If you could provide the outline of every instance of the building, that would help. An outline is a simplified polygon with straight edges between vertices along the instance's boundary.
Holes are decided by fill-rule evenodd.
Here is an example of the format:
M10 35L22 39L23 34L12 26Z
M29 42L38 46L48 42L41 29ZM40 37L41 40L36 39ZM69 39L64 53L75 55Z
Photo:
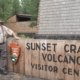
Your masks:
M40 0L39 10L38 19L38 31L37 36L44 38L45 38L46 35L49 39L52 34L53 38L54 39L59 39L57 38L61 39L59 38L68 39L80 39L79 37L80 33L80 0Z
M34 28L30 28L29 26L30 22L29 22L31 17L33 17L31 15L27 14L16 14L14 15L8 19L7 20L8 24L7 22L6 26L11 29L15 32L20 33L26 33L30 34L28 33L33 34L34 32L34 35L37 31L36 26Z

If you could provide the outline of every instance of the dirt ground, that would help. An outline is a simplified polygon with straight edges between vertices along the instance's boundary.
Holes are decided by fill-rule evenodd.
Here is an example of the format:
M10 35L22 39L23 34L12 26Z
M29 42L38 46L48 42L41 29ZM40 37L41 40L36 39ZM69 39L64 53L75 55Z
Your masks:
M6 75L4 75L0 74L0 80L46 80L48 79L43 79L36 77L27 76L19 73L10 72Z

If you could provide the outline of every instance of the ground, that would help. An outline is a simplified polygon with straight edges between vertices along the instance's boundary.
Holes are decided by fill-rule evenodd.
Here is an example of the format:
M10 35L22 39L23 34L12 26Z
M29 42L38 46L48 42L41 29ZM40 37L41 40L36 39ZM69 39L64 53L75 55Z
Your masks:
M36 77L27 76L19 73L10 72L6 75L4 75L0 74L0 80L46 80L48 79L43 79Z

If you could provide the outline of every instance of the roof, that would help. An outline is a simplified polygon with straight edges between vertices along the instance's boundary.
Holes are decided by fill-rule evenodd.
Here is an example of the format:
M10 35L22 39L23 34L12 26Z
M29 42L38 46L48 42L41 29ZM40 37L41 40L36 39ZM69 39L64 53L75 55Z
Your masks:
M15 14L16 16L23 17L32 17L32 15L26 14L17 14L19 13Z
M29 18L33 16L29 14L21 14L17 13L13 15L6 20L6 21L15 15L19 17Z

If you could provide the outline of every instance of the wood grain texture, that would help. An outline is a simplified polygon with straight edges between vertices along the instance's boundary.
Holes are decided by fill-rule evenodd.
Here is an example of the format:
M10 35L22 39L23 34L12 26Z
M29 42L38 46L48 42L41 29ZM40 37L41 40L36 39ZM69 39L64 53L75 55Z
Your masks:
M25 43L25 40L19 40L20 53L19 60L20 67L20 71L19 72L23 74L25 74L25 45L24 47Z
M78 72L79 69L79 75L74 74L74 78L76 79L73 80L80 80L80 65L77 64L77 61L75 64L75 70ZM78 58L80 55L80 51L78 54L77 52L79 48L80 44L80 41L77 41L76 44L76 51L75 56L77 60L77 56ZM79 58L79 62L80 64L80 60Z
M47 78L47 72L44 67L44 65L47 65L47 56L44 61L44 58L43 60L42 54L45 56L47 52L47 50L44 50L43 52L42 48L44 47L41 46L40 55L40 66L41 64L40 76L42 78ZM43 44L46 48L47 46L47 40L40 40L40 45L41 45Z
M8 45L10 45L12 43L13 39L9 39L11 40L7 39L7 67L8 71L13 71L13 64L10 57L9 56L8 49Z
M31 28L29 27L30 23L29 21L24 21L26 22L22 21L24 22L13 22L15 23L12 22L6 25L6 26L15 32L20 33L36 33L37 31L37 29L35 25L33 28Z
M68 62L68 63L65 63L65 69L66 67L67 74L65 74L65 80L70 80L68 79L73 80L74 80L74 70L75 66L73 62L71 60L71 63L69 63L70 56L74 59L74 53L72 52L70 52L70 44L71 45L75 45L76 43L75 42L77 41L70 41L66 40L66 44L68 44L69 46L65 48L68 50L69 50L69 52L64 54L67 56ZM71 71L70 73L69 70L70 68L71 70ZM68 75L68 71L69 73ZM70 74L71 74L71 75L70 76Z
M32 70L31 65L32 57L31 59L32 52L30 47L30 50L27 50L26 47L25 47L26 51L25 49L25 75L28 75L32 76ZM25 42L25 46L26 46L26 43L31 43L33 41L29 39L28 38Z
M38 40L34 40L32 41L32 47L33 49L36 49L32 51L31 58L32 60L31 62L33 66L34 64L37 66L34 66L34 68L32 69L32 76L36 76L39 77L40 74L40 71L38 70L38 66L40 64L40 59L39 60L40 50L38 49L38 47L36 48L36 45L39 45L40 46L39 41ZM37 43L37 44L36 43ZM36 68L35 68L36 67Z
M52 46L47 49L51 51L47 51L47 55L52 55L50 56L49 56L49 60L50 60L52 61L49 61L48 60L47 65L50 66L49 70L47 70L47 79L56 80L56 72L54 72L54 67L56 66L56 62L53 62L53 55L56 55L56 45L55 48L55 52L54 49L54 45L52 44L57 44L57 41L56 40L52 41L54 40L47 40L47 43L50 43L49 46ZM52 60L50 59L52 58ZM52 69L51 67L52 65Z
M38 39L40 40L35 39L37 40L33 39L23 39L25 40L21 39L21 40L20 40L11 39L7 40L7 46L11 44L9 43L16 42L19 47L20 45L20 54L18 62L14 65L13 65L9 56L7 54L7 67L8 71L12 71L21 73L26 75L35 76L42 78L53 80L79 80L80 78L80 65L77 64L77 57L79 57L80 55L80 51L78 54L77 52L79 48L80 44L80 41L74 40L46 40ZM70 49L71 51L70 47L71 49L71 45L75 45L76 47L76 52L75 54L73 50L71 53ZM65 44L69 44L68 45L66 48L66 50L69 50L69 52L65 52L64 48ZM71 56L74 59L75 56L75 65L72 60L70 62L70 58ZM76 73L74 73L74 69L78 72L79 70L79 76L76 75ZM57 72L54 72L54 67L57 67L58 68ZM54 45L51 44L57 44L55 48L56 50L56 52L54 52ZM66 62L64 62L65 56L66 56L68 63ZM29 51L27 48L28 48L27 43L30 43L28 44L30 47ZM63 68L65 68L65 70L66 74L63 73ZM39 51L38 46L36 49L36 45L40 46L40 50ZM72 46L72 49L74 49L74 46ZM55 59L56 62L55 63L53 59ZM80 58L78 62L80 63ZM31 47L31 43L32 45L32 50ZM55 55L55 57L52 56ZM60 57L58 56L61 55ZM61 61L63 62L58 62ZM70 71L68 70L71 69ZM32 66L31 64L32 62Z
M20 72L20 56L16 64L12 66L14 66L14 72ZM13 40L13 42L17 43L17 46L19 46L19 40Z
M56 74L56 80L60 79L58 80L64 80L64 73L62 71L64 67L64 62L63 64L64 56L65 53L64 50L65 41L63 41L57 40L56 55L56 61L57 59L56 65L58 69L58 72ZM61 57L58 56L61 55ZM63 61L61 62L58 61Z

